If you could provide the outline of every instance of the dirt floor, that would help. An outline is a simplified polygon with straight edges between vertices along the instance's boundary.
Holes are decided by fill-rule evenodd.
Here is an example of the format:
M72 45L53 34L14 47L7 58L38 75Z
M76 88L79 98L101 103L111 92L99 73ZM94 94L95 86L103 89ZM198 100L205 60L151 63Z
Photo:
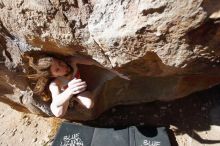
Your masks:
M84 122L84 124L93 126L102 127L128 126L135 125L165 126L171 130L172 145L189 146L204 146L208 145L213 146L220 146L220 86L215 87L201 92L195 93L185 98L170 102L157 102L126 106L121 106L115 107L104 113L96 120ZM61 120L57 118L50 118L40 117L36 115L22 113L15 111L8 106L0 102L0 146L47 146L51 145L55 134Z

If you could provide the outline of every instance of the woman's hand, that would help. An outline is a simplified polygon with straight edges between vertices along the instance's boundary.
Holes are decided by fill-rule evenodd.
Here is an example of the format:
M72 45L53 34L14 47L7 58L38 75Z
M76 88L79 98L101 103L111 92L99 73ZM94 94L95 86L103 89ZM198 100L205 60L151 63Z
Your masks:
M75 78L68 83L68 88L65 90L68 90L70 94L75 95L80 93L86 90L87 85L85 81L80 80L82 79L77 79Z

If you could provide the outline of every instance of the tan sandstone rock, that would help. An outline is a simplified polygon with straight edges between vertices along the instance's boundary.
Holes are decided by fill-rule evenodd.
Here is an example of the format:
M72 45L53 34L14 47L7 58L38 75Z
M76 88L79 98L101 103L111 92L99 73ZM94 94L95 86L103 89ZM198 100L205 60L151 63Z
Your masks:
M85 0L19 0L15 1L11 0L0 0L0 34L1 66L0 75L1 79L0 84L1 96L0 100L12 105L15 109L21 109L35 113L45 113L50 116L49 103L45 103L33 94L30 86L31 82L26 77L27 72L26 69L27 65L23 60L22 55L29 51L36 52L35 55L40 52L51 53L51 52L62 55L71 55L77 53L89 55L104 66L110 69L114 69L121 73L130 77L130 81L125 80L120 78L106 70L95 67L82 66L83 75L89 84L89 88L94 91L97 87L101 87L99 94L96 98L95 106L93 110L86 110L81 107L77 107L69 112L65 118L75 120L86 120L93 119L110 107L120 104L128 104L153 101L158 100L171 100L183 97L193 92L209 88L220 83L220 70L219 66L220 60L220 29L219 20L220 2L208 0L188 0L184 1L180 0L138 0L117 0L111 1L93 0L89 1Z

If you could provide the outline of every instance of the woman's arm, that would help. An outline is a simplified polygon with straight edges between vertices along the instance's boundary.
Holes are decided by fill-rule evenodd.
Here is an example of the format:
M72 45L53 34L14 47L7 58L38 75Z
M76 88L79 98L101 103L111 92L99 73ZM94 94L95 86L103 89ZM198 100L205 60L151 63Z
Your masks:
M49 86L50 91L52 95L52 102L50 108L51 106L51 110L56 117L60 117L64 115L65 114L68 107L70 98L72 98L73 95L80 93L86 89L86 83L84 82L80 79L73 79L75 80L71 80L68 84L68 88L64 91L61 93L60 93L58 85L54 82L51 82Z
M69 102L68 102L71 97L71 96L68 92L64 92L60 93L59 90L59 89L55 82L52 82L49 86L50 91L52 95L52 102L50 106L52 112L56 117L60 117L64 115L66 112L67 108L69 104ZM63 98L64 97L66 98Z

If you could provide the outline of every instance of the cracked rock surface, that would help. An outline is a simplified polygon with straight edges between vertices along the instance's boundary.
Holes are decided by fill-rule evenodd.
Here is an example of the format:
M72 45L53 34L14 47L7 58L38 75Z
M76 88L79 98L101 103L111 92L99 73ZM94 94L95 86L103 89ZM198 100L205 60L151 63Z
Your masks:
M220 25L219 20L220 2L211 0L188 0L184 1L178 0L150 0L146 1L142 0L116 0L112 1L92 0L19 0L15 1L11 0L0 0L0 69L0 84L1 96L0 101L5 102L20 111L51 115L48 107L49 103L44 103L34 96L30 86L30 82L26 77L25 63L22 56L28 51L37 52L54 53L62 55L69 55L81 53L91 56L95 60L107 68L116 70L121 73L130 77L130 82L116 77L109 80L109 72L95 68L91 69L85 69L85 76L96 79L98 84L102 84L102 89L97 99L96 104L94 109L89 111L81 110L75 110L67 114L67 119L78 120L86 120L93 119L111 107L120 104L128 104L160 100L167 101L183 97L197 91L213 87L220 83L220 70L219 66L220 60L219 38L220 34Z

